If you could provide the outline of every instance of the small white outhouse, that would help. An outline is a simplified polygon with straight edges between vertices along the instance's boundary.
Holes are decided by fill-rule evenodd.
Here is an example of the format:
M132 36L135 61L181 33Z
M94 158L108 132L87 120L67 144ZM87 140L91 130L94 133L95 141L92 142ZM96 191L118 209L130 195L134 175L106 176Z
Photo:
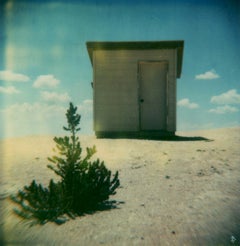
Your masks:
M159 137L169 135L174 135L176 130L176 79L181 77L182 64L184 41L148 41L144 42L87 42L87 48L93 69L93 97L94 119L94 130L97 137L141 137L146 138Z

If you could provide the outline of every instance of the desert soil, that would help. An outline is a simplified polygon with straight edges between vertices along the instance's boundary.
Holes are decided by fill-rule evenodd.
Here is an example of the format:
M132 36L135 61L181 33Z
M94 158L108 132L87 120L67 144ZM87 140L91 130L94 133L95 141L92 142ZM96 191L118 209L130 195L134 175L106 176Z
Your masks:
M139 140L131 139L97 139L93 136L80 136L82 147L90 147L96 144L97 152L94 157L104 161L106 166L114 172L119 171L121 186L111 198L119 202L117 208L83 216L69 221L62 225L50 224L30 226L13 214L12 209L17 206L11 203L7 197L30 183L33 179L46 185L51 178L56 179L55 174L45 166L49 163L46 158L53 155L52 149L55 145L51 136L38 136L10 139L0 141L0 209L0 245L80 245L86 246L97 245L221 245L240 245L240 128L230 128L195 132L178 132L177 135L185 137L174 141Z

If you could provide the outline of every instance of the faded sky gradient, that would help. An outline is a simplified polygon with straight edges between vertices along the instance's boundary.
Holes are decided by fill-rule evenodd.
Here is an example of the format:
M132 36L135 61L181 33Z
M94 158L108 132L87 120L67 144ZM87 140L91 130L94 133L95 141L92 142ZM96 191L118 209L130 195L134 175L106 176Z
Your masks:
M126 0L112 1L108 0L88 1L39 1L8 0L0 6L0 98L0 115L1 119L0 138L42 134L63 134L62 127L65 123L65 113L70 100L77 105L82 116L81 124L82 134L92 134L92 90L91 86L92 76L92 69L86 48L86 41L126 41L185 40L182 74L177 87L178 101L177 130L190 130L240 126L240 57L239 53L240 33L240 5L238 0L206 0L200 1L186 0L154 1L144 0L136 1Z

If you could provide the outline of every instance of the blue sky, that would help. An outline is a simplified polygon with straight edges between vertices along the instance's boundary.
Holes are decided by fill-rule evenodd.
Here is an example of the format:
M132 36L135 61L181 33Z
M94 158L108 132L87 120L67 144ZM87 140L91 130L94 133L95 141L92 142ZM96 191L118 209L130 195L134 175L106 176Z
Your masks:
M0 32L0 116L1 120L0 131L0 138L42 134L63 134L62 127L65 123L65 113L70 100L77 106L82 117L81 124L82 134L92 134L92 89L90 84L92 80L92 69L86 48L86 41L130 41L185 40L182 75L178 80L177 93L178 102L177 113L177 130L192 130L240 126L240 58L239 54L240 32L240 5L238 0L207 0L200 1L188 0L156 1L144 0L134 1L126 0L112 1L108 0L82 1L39 1L33 1L9 0L0 6Z

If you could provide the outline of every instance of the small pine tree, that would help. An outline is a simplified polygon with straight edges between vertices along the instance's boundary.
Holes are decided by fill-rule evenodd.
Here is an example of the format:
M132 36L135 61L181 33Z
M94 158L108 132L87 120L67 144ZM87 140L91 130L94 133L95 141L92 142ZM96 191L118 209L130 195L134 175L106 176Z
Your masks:
M59 156L55 155L48 159L52 164L47 166L56 173L60 177L60 181L56 183L52 180L50 180L48 188L44 188L41 184L37 184L34 179L29 186L26 186L15 195L10 198L16 203L20 205L21 210L15 208L15 212L22 218L34 220L38 223L45 223L48 221L53 221L57 223L61 223L66 221L66 217L62 216L65 214L72 218L76 215L80 215L97 210L105 206L112 206L114 203L108 200L110 195L114 195L120 184L117 171L112 178L111 171L107 169L103 161L98 160L91 161L92 156L96 153L96 147L86 148L86 156L82 159L82 150L79 139L76 135L80 129L79 126L81 117L77 112L77 108L71 102L66 114L68 125L62 129L71 132L71 136L59 137L55 137L56 149L53 151L58 152Z

